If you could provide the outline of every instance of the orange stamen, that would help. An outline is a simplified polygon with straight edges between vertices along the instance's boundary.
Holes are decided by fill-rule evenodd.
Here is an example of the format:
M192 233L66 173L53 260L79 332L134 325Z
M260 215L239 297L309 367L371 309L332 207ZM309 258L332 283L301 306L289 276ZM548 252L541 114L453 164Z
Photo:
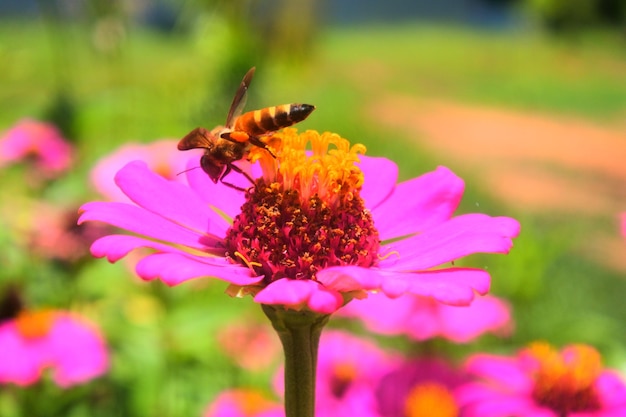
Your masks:
M56 316L56 311L47 309L48 310L32 311L24 311L20 312L15 321L18 332L25 338L30 339L34 339L44 337L49 334Z
M459 408L452 394L446 386L436 382L427 382L414 386L411 390L408 395L405 402L405 417L457 417L459 412Z

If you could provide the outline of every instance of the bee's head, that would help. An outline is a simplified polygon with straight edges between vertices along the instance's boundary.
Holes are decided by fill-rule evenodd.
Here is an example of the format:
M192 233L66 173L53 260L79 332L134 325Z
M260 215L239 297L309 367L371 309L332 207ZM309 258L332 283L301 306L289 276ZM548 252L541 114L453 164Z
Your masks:
M225 169L225 165L217 162L213 159L208 152L202 156L200 160L200 164L205 173L209 174L208 175L214 183L217 183L221 178Z

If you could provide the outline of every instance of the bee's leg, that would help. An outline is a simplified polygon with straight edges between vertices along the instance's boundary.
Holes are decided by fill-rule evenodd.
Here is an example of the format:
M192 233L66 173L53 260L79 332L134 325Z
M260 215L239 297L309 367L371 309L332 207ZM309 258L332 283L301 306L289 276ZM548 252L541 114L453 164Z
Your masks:
M267 144L261 141L259 137L255 136L250 136L249 138L249 142L258 147L260 147L266 150L274 158L276 158L276 156L270 149L267 145Z
M241 187L237 186L231 183L227 182L222 179L222 180L219 181L226 186L227 186L236 190L245 192L248 189Z
M240 168L235 165L231 163L228 163L224 172L220 179L220 182L229 187L241 191L247 191L247 189L242 187L237 186L231 183L223 181L227 174L231 172L231 170L244 175L253 185L255 184L254 179L247 173Z
M244 143L250 140L251 137L246 133L242 132L228 131L228 132L221 133L220 138L231 141L231 142L236 143Z
M227 171L225 172L230 172L228 171L232 170L243 175L254 185L255 183L254 179L246 172L237 166L231 163L227 164Z
M272 157L276 158L275 154L272 152L264 142L262 142L258 136L253 136L240 132L225 132L220 135L220 138L230 141L234 143L242 143L248 140L252 144L256 146L264 149L269 152Z

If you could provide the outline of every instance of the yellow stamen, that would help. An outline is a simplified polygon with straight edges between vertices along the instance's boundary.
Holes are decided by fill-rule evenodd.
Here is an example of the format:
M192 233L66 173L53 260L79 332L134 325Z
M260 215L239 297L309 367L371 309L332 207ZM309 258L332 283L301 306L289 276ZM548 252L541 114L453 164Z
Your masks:
M303 201L316 194L325 201L334 203L341 197L351 198L352 194L360 189L363 183L363 173L356 164L359 160L359 154L365 153L366 149L364 145L358 144L351 146L349 141L334 133L327 132L321 133L311 130L298 134L295 128L286 128L270 137L265 141L276 157L275 159L266 151L261 148L254 148L250 151L249 158L251 162L259 161L262 169L264 179L268 182L279 182L286 189L294 189L298 190Z
M394 256L394 255L400 258L400 256L399 252L394 250L389 252L384 255L378 254L378 259L382 261L390 257L390 256Z
M595 390L595 383L602 371L602 367L600 354L592 347L584 345L571 345L559 352L547 343L543 342L537 342L530 345L524 352L537 361L537 365L534 373L535 385L533 391L533 397L540 403L560 412L564 413L595 410L599 405Z
M254 267L260 267L263 265L262 264L248 260L243 254L238 251L235 251L233 255L241 259L244 263L252 272L256 273L254 269Z
M560 352L559 352L546 342L536 342L529 345L528 352L539 361L539 369L537 374L543 384L547 385L551 385L564 382L572 389L577 390L586 388L592 384L601 372L602 367L600 354L592 347L584 345L572 345Z

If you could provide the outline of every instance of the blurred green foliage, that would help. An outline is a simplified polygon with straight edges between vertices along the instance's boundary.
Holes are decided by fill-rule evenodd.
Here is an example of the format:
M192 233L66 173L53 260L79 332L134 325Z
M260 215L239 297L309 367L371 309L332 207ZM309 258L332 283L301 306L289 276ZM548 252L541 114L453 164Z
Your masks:
M439 162L398 131L383 128L365 109L385 94L449 98L464 101L585 116L604 122L626 114L626 53L619 39L606 34L591 34L572 43L546 39L535 33L496 33L416 25L326 30L302 52L283 59L251 42L223 17L205 11L198 13L184 29L161 32L123 22L109 21L105 25L6 20L0 22L0 127L7 128L24 116L53 119L77 143L80 157L75 171L42 189L25 189L19 168L0 173L2 204L17 212L22 197L41 198L58 204L75 205L97 198L87 180L90 169L99 158L130 141L147 142L166 137L179 138L198 125L211 126L222 122L241 76L251 65L258 65L248 109L296 101L316 104L318 110L300 127L335 131L354 141L366 143L369 154L390 157L398 163L403 180L435 167ZM18 282L31 306L47 305L79 311L101 324L114 356L110 374L90 384L63 392L46 381L26 391L12 387L0 389L0 416L146 416L173 417L198 415L215 394L226 387L252 385L268 389L272 372L249 373L242 370L219 350L214 335L236 318L263 319L251 299L232 299L223 294L224 284L203 279L174 288L137 281L123 263L112 265L103 260L85 260L79 267L50 263L29 253L27 242L8 224L0 230L0 284ZM476 211L476 201L488 213L518 217L524 228L510 256L474 256L464 263L489 269L494 278L494 292L513 301L517 332L507 341L488 336L469 346L453 346L437 340L429 344L458 358L478 349L509 352L532 340L542 337L556 344L586 341L599 347L613 366L624 365L626 309L620 299L626 291L626 281L616 273L575 254L575 244L591 230L612 228L605 220L580 216L564 217L527 214L522 206L508 210L494 202L468 172L459 172L469 186L461 211ZM394 347L408 347L400 338L382 341Z
M614 27L622 30L626 28L626 3L620 0L527 0L524 4L531 14L550 30L555 33L562 35L583 31L591 27Z

